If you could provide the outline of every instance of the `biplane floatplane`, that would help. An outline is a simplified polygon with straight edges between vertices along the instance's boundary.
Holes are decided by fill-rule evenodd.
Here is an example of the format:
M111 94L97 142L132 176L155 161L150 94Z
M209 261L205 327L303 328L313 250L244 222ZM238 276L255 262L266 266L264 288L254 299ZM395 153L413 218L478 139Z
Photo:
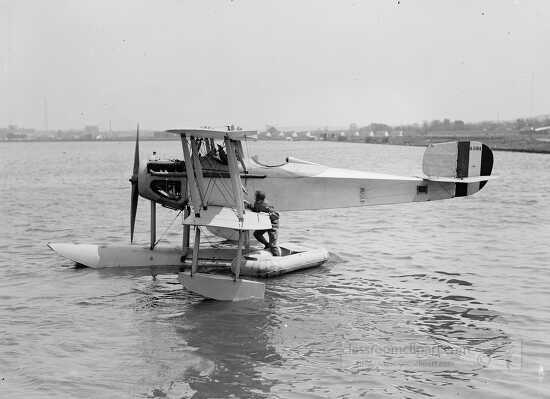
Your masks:
M320 265L328 259L328 252L324 249L303 248L287 244L280 244L282 256L275 257L268 251L250 247L249 231L271 229L271 222L268 214L252 212L244 207L244 200L251 201L256 190L265 191L271 204L281 211L315 210L411 202L431 201L471 195L480 190L490 178L493 164L493 153L486 145L473 141L450 142L430 145L425 151L423 159L423 177L407 177L334 168L290 157L282 164L274 166L262 164L257 157L247 157L243 150L242 141L257 139L257 131L197 129L167 130L181 137L183 160L168 160L152 159L140 165L138 128L136 138L131 197L131 243L133 239L137 206L139 195L150 200L151 209L150 245L146 248L135 245L102 246L96 245L49 243L51 249L78 264L95 268L120 267L150 268L153 275L165 272L177 272L184 287L205 297L220 300L237 300L264 297L265 283L244 279L242 275L264 277ZM156 246L156 203L184 214L182 248L162 248ZM213 234L237 242L235 248L200 248L201 229L206 229ZM192 249L189 244L191 227L194 227L194 243Z

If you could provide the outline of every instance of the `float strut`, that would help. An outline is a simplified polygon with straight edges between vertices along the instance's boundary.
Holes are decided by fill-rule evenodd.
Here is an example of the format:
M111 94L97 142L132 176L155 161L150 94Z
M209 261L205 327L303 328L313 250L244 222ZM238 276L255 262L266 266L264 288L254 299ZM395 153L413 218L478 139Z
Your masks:
M183 228L182 247L184 254L187 254L189 248L190 238L190 225L185 224L184 223ZM184 219L188 217L190 214L190 207L186 205L184 212Z
M156 203L153 201L151 201L151 205L150 226L150 249L153 250L156 244Z
M194 244L192 260L191 275L192 276L194 275L193 274L197 272L198 260L199 249L200 243L200 229L197 225L195 228L195 233Z
M234 277L234 281L239 280L241 262L242 258L243 242L244 242L245 232L241 230L239 230L239 239L238 244L237 255L235 259L236 263L234 272L235 276Z
M244 232L244 248L245 252L249 252L250 250L250 231L248 230Z

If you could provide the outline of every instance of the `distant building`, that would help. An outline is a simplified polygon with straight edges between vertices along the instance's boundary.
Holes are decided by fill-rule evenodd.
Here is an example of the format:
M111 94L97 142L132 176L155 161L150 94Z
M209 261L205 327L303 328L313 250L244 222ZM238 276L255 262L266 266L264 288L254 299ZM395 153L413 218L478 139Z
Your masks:
M32 137L35 133L35 129L25 128L21 128L16 125L8 125L8 128L0 129L0 137L5 140L21 140L32 139Z
M540 127L533 129L538 133L550 133L550 126L542 126L544 127Z
M8 132L6 136L7 140L23 140L27 138L27 135L23 133L16 133Z
M522 128L519 132L524 135L528 135L536 137L545 137L549 135L550 135L550 126L543 126L541 127L528 127Z
M312 135L310 131L308 131L303 137L304 140L313 141L318 139L318 137Z
M88 136L88 134L90 138L92 137L96 137L99 133L99 127L95 125L86 125L84 128L84 132L85 136Z
M354 130L351 130L347 132L347 136L349 141L357 141L355 142L363 141L366 134L366 132L362 132L358 130L352 131Z

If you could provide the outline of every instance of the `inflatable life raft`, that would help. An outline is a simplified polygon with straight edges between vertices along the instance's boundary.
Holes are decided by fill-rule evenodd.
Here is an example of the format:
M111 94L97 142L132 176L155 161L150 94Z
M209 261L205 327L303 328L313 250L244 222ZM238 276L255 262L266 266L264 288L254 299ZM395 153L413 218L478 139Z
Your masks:
M280 246L281 252L281 256L273 256L269 250L254 250L245 254L242 262L240 271L241 275L262 278L267 278L277 276L295 271L319 266L328 260L328 251L322 248L311 248L285 243Z

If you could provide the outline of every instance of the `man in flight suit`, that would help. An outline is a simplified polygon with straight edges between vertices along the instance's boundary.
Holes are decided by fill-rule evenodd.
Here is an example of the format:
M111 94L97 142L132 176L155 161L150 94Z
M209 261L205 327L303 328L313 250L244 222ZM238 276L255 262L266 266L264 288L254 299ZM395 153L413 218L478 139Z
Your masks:
M254 212L261 212L268 213L271 221L272 227L271 229L263 230L256 230L253 235L260 243L264 244L264 249L269 249L274 256L281 256L280 249L277 244L279 223L279 213L275 210L273 206L269 205L265 199L265 193L261 191L256 191L255 196L255 201L252 206L248 203L246 203L246 207ZM268 234L269 242L264 238L265 232Z

